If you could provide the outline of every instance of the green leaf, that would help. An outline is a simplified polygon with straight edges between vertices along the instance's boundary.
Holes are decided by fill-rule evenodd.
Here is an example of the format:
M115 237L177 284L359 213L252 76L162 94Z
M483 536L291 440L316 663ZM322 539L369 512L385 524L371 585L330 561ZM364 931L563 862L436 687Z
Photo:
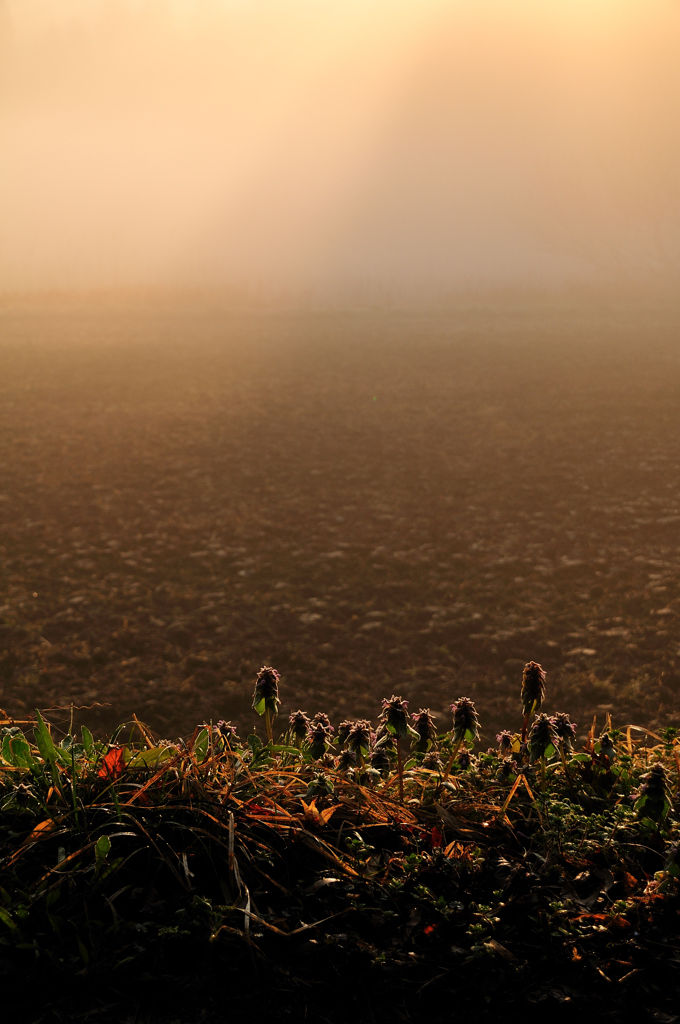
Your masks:
M23 735L10 737L9 745L11 754L11 763L19 767L24 767L29 769L36 765L37 763L30 753L30 746Z
M44 760L54 762L56 757L56 753L55 746L49 731L39 711L36 710L37 722L34 731L37 746Z
M47 911L47 918L56 936L60 939L63 929L63 918L62 918Z
M406 721L397 723L397 725L389 722L386 723L386 729L391 735L401 739L405 739L409 737L419 739L418 733L408 725Z
M247 742L251 749L253 756L257 755L257 753L261 750L263 745L259 737L255 734L251 734L248 738Z
M90 761L95 761L97 754L92 734L88 728L82 725L81 732L82 742L87 756Z
M268 755L270 755L269 749L265 746L262 746L253 756L251 762L251 766L263 766L272 763L272 758Z
M176 753L176 748L172 747L162 746L140 751L133 756L127 764L128 768L138 768L143 767L152 768L163 762L172 758Z
M45 904L47 911L59 899L60 893L59 889L55 889L48 893L46 897Z
M4 735L2 743L2 757L5 762L12 765L16 765L11 749L10 743L11 735Z
M56 758L63 766L69 769L73 769L74 752L64 750L59 746L55 747Z
M292 753L300 755L301 753L298 747L286 745L267 745L267 749L271 752L282 753Z
M49 731L39 711L36 709L37 723L34 729L34 733L36 744L45 763L49 764L53 783L56 789L60 789L59 775L56 764L57 756L57 752L53 741ZM70 757L66 763L70 766Z
M95 854L97 862L100 863L104 861L108 855L111 849L111 843L110 839L106 834L99 837L95 846Z
M266 701L264 697L257 702L253 704L253 708L260 717L264 714L266 707Z
M193 746L193 753L197 760L198 761L204 761L208 752L210 736L207 729L202 729L197 736Z
M0 921L13 931L18 931L18 926L7 911L0 907Z

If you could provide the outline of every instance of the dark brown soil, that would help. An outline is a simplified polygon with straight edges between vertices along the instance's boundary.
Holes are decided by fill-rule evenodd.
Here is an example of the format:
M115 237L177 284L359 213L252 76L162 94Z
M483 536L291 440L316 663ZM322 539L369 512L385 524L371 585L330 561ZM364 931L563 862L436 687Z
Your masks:
M595 712L650 725L677 722L680 709L680 353L677 312L664 305L506 302L491 309L471 301L437 313L236 312L199 299L189 302L5 302L0 311L0 669L3 706L14 715L36 706L105 704L79 715L103 729L136 712L160 733L187 732L201 719L228 717L248 728L253 677L263 663L281 671L283 709L327 710L334 719L378 713L381 697L402 693L416 709L429 704L448 726L448 705L462 694L477 699L487 740L497 728L518 726L521 667L530 658L548 669L549 709L569 710L584 732Z

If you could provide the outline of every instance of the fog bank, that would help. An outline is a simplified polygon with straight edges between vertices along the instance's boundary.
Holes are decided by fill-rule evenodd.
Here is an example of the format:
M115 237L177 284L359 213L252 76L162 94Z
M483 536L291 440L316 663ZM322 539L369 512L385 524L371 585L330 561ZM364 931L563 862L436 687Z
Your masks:
M534 0L343 0L33 0L0 0L0 290L156 286L289 288L312 293L339 293L358 284L423 292L490 284L549 285L574 282L675 281L680 267L680 10L671 0Z

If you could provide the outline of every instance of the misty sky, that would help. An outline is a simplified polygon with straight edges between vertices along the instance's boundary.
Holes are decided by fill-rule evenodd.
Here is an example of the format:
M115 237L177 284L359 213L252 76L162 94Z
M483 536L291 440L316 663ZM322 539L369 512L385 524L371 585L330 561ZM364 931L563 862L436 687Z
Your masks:
M671 0L173 0L0 0L0 290L141 285L248 285L328 291L363 282L426 290L471 284L676 279L680 267L680 3Z

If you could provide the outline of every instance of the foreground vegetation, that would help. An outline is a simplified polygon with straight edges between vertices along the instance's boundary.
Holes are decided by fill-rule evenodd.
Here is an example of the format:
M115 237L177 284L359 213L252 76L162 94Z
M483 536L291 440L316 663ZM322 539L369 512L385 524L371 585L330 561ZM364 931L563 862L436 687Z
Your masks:
M633 1006L657 1017L677 1001L679 952L675 937L680 910L677 794L680 752L674 728L651 734L638 727L590 729L587 744L578 750L569 715L541 715L546 675L532 661L524 668L517 731L500 732L495 748L474 753L480 727L473 702L462 697L452 705L452 728L440 736L427 709L411 715L401 697L385 700L375 729L368 721L343 722L334 730L325 714L292 714L283 733L277 728L278 672L264 667L257 677L253 705L265 728L241 740L229 722L205 723L187 740L157 741L140 720L120 727L108 741L95 740L86 727L58 738L42 715L17 722L5 715L0 752L0 959L5 1003L18 1002L31 1020L121 1020L121 1004L138 1020L250 1020L253 1010L331 1021L450 1020L454 1008L478 1019L526 1015L527 1000L572 1014L580 1005L605 1019L624 1019Z

